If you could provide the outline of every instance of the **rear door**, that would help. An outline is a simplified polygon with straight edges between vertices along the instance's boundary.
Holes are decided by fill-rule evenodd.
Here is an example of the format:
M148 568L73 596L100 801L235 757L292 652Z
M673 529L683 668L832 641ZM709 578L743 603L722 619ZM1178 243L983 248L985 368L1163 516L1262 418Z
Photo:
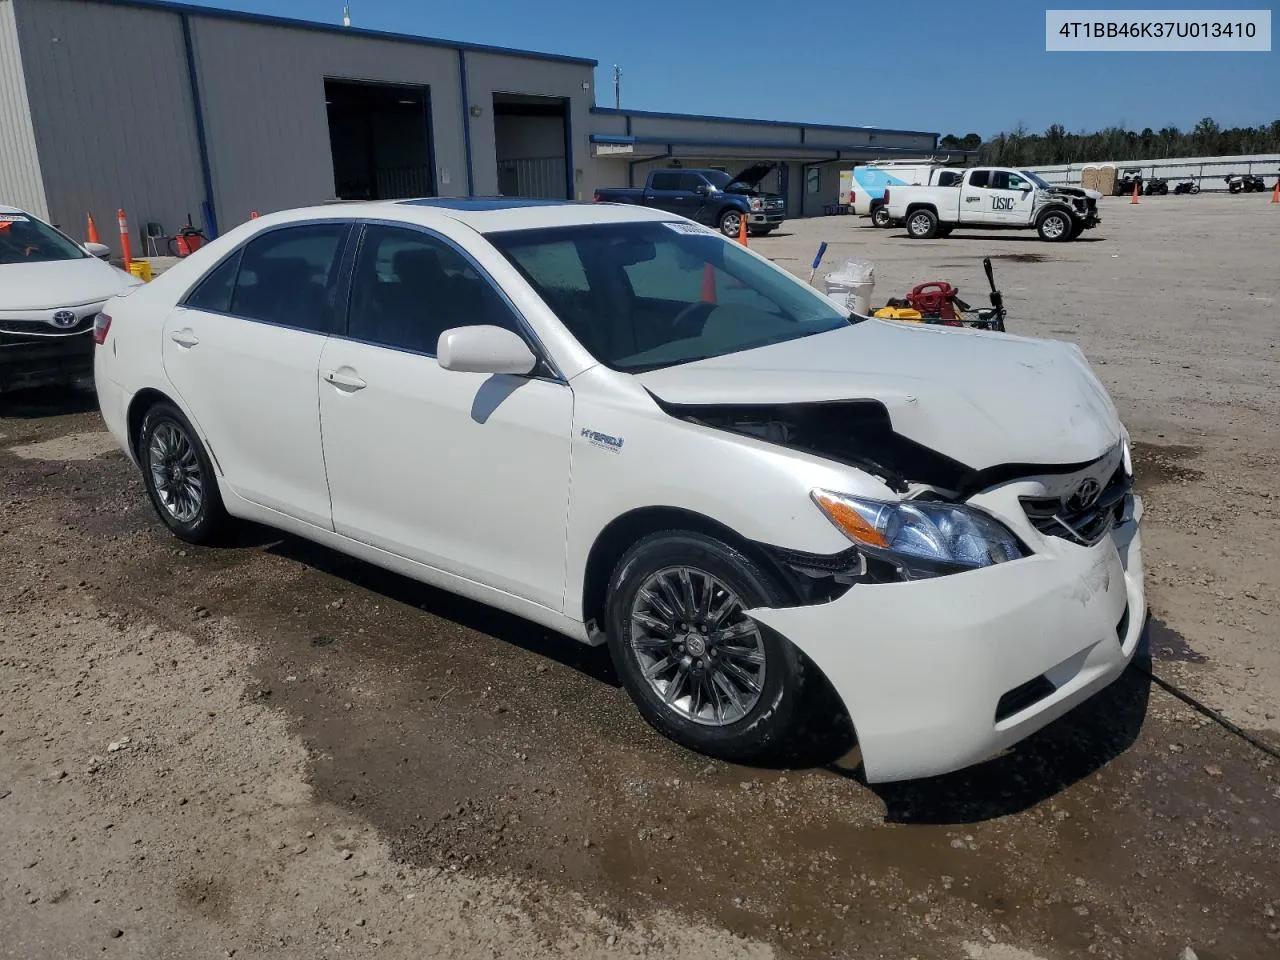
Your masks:
M961 223L977 223L990 224L998 222L992 201L991 180L991 171L987 169L977 169L969 172L960 190L959 217Z
M651 176L646 194L646 205L668 212L684 215L692 195L686 196L681 189L681 173L677 171L654 172Z
M224 473L224 482L235 493L252 502L324 528L332 529L328 486L322 453L318 401L317 367L323 346L334 326L336 291L346 241L352 227L348 221L325 221L271 229L255 237L213 269L164 323L163 367Z

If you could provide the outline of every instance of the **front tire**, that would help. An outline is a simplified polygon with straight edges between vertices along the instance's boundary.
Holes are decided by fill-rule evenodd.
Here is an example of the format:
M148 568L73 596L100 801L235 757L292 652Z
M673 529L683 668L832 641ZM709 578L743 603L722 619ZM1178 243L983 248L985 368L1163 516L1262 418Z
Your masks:
M932 239L937 236L939 224L938 218L932 211L925 209L919 209L908 214L906 223L908 236L913 239Z
M734 761L755 760L777 752L788 740L799 721L804 674L804 659L788 641L749 619L744 610L786 602L782 591L768 574L746 556L719 540L689 531L666 531L643 538L622 557L611 576L606 609L609 648L615 668L643 718L660 733L694 751Z
M719 221L718 228L723 235L732 239L738 239L740 235L742 213L734 209L728 209L722 213Z
M1049 210L1041 216L1037 222L1037 231L1042 240L1050 242L1063 242L1072 239L1072 232L1074 228L1073 219L1070 214L1062 210Z
M193 427L177 407L168 402L159 402L150 408L144 416L139 432L137 450L147 492L160 519L179 538L195 544L208 544L216 541L225 529L229 519L221 498L212 464Z
M892 222L886 206L881 204L872 209L870 216L873 226L877 228L888 228Z

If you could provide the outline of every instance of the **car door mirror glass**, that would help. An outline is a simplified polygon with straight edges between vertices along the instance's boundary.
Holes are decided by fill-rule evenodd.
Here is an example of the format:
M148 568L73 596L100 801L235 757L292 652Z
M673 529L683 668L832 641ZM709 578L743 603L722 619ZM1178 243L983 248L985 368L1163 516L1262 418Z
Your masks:
M537 359L524 340L516 333L498 326L479 325L447 329L440 334L437 347L437 356L440 367L450 371L496 374L527 375L537 367Z

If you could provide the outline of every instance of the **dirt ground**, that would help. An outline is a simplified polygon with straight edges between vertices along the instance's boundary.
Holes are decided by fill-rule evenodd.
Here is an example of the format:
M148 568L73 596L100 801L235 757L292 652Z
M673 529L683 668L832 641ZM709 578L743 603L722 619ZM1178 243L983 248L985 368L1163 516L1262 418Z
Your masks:
M768 770L711 762L665 742L637 717L600 649L581 648L533 626L268 530L245 529L235 546L209 550L179 544L154 520L133 466L105 438L92 392L47 391L0 397L0 957L244 958L617 956L1048 960L1091 957L1244 960L1280 957L1280 764L1262 748L1280 749L1280 556L1278 334L1280 210L1262 198L1202 196L1103 201L1104 224L1075 244L1044 244L1029 234L963 234L924 243L844 217L796 222L752 245L803 276L820 240L830 241L824 270L855 254L875 261L878 302L927 279L948 279L973 301L985 296L980 257L992 255L1014 332L1077 340L1110 388L1136 440L1151 604L1150 655L1090 703L1007 754L973 770L931 781L869 788L833 745L814 741L812 762Z

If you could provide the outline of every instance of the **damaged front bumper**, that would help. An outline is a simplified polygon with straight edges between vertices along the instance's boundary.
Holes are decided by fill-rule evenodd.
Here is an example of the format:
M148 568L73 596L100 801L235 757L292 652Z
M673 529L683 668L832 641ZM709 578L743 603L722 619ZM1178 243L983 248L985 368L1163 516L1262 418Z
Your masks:
M1040 534L1021 522L1017 533L1036 547L1031 557L954 575L897 583L859 583L833 601L809 606L747 611L751 617L789 639L821 669L843 702L854 726L868 783L913 779L948 773L988 759L1056 719L1115 680L1133 658L1144 624L1146 607L1140 530L1141 500L1134 497L1132 515L1091 547Z

